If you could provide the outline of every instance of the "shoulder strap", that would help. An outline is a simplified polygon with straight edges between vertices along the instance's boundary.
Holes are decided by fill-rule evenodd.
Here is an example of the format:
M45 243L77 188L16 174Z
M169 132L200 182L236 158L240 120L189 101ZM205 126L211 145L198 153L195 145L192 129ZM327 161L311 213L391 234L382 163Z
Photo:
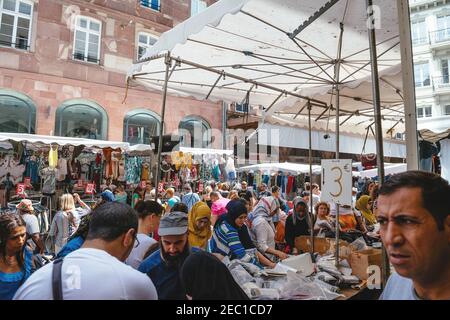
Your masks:
M62 270L63 258L59 258L55 260L53 264L52 277L53 300L63 300L62 283L62 276L61 278Z

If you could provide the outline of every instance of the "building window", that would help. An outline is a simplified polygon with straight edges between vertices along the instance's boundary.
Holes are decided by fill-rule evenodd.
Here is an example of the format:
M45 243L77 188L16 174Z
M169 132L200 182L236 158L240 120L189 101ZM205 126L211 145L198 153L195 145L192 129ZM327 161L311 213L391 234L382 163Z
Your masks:
M247 113L249 109L248 108L248 104L246 103L242 104L236 104L235 109L236 113L237 112Z
M191 16L193 16L203 11L207 8L207 4L206 1L202 0L191 0Z
M157 11L160 11L160 0L140 0L141 7L142 6L143 6L147 8L150 8Z
M427 26L425 20L420 20L422 21L417 21L412 23L411 27L412 43L413 45L417 45L426 44L428 41L428 37Z
M441 16L437 16L437 27L438 29L435 34L436 42L438 42L450 40L450 15L445 15Z
M140 32L138 36L138 54L137 59L140 60L145 54L147 49L149 48L156 43L158 39L152 35L147 33Z
M207 148L210 146L211 140L211 128L208 122L201 118L193 116L190 116L185 118L180 122L179 127L179 134L181 138L180 145L184 147Z
M33 8L33 3L28 1L6 0L0 0L0 45L12 47L25 50L29 50L30 42L31 24Z
M445 107L444 114L445 115L450 115L450 105L446 105Z
M65 102L57 109L56 113L55 134L59 136L75 137L104 140L107 140L107 134L108 120L106 111L99 105L91 101L80 99L76 99Z
M430 83L429 65L427 61L426 63L415 64L414 67L415 86L418 87L423 87L428 86L431 84Z
M432 117L432 107L430 106L425 106L423 107L418 107L417 110L417 118Z
M449 82L449 66L448 61L446 58L445 60L441 60L441 64L442 82L444 84L448 84Z
M87 17L80 16L77 17L74 40L73 59L78 60L99 64L100 60L101 28L101 22Z
M123 138L125 142L128 142L133 145L136 144L144 144L151 145L151 138L154 137L159 136L161 123L159 115L155 113L148 110L142 109L138 109L127 113L124 119L124 126Z
M0 132L21 133L28 133L35 134L36 114L36 108L32 100L25 95L11 90L4 89L0 89L0 112L2 115L0 118Z

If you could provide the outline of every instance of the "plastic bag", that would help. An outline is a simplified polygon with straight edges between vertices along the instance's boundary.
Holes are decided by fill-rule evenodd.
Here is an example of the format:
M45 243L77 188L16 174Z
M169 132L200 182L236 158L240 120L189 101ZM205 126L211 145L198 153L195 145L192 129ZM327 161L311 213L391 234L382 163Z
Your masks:
M240 264L236 264L230 271L233 277L238 284L242 286L244 283L253 282L254 282L254 279Z
M359 237L349 245L354 251L357 251L369 249L368 248L366 244L366 240L365 242L364 237Z
M307 278L300 274L288 271L287 276L287 280L281 291L280 299L299 300L332 300L340 296L333 292L322 286Z

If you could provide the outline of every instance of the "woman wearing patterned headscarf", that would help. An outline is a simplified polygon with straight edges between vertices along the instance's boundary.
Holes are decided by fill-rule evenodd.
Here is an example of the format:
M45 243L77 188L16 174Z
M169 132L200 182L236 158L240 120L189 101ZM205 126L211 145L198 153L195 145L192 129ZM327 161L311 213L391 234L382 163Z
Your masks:
M377 222L376 218L371 209L372 201L371 197L367 195L362 195L356 202L356 208L360 211L363 216L365 220L367 225L373 225L377 223Z
M275 198L271 196L261 198L249 216L248 219L251 225L251 232L255 241L258 250L272 260L276 257L282 260L287 258L287 256L284 252L275 249L275 227L271 218L280 211L280 202Z
M208 241L211 237L212 232L211 229L211 211L207 204L203 202L196 202L193 206L188 216L188 238L189 244L193 247L198 247L202 249L206 249L207 247Z

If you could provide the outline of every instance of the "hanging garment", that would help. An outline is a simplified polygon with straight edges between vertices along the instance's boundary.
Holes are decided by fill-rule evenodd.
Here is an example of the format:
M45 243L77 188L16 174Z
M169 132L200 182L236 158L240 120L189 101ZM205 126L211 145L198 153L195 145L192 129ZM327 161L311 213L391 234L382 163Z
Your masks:
M34 157L35 160L30 160L34 158L33 157L31 157L31 158L28 162L26 167L25 176L30 177L33 184L39 182L39 167L38 162Z
M105 148L104 150L103 148L103 153L105 160L105 177L108 178L112 177L113 173L112 164L112 153L113 149L111 148Z
M112 160L112 176L113 180L117 180L119 176L119 159L115 157L113 157Z
M125 181L125 161L124 159L120 159L118 165L118 172L119 174L117 180L120 181Z
M248 186L253 186L254 184L254 175L253 173L249 173L247 177L247 182Z
M58 160L57 173L57 180L60 181L64 181L68 172L67 169L67 160L63 158L61 158Z
M58 165L58 148L56 145L55 147L51 146L50 149L48 159L49 167L53 169L57 167Z
M281 189L282 187L282 183L283 177L282 173L279 173L276 178L276 186L280 187Z
M42 193L46 195L52 195L55 193L56 185L56 170L49 167L41 171L41 177L42 177L44 181L43 182Z
M295 193L297 193L298 189L298 182L297 177L294 177L293 182L292 189L291 191ZM286 186L288 182L288 177L286 177Z
M267 185L268 185L270 180L270 176L266 174L265 173L262 177L262 182L266 184Z
M197 170L196 166L193 166L191 170L191 175L192 179L195 179L193 180L197 179Z
M288 179L287 188L287 192L288 194L292 192L294 180L294 177L293 176L289 176Z
M284 175L282 181L282 192L284 193L288 193L286 192L287 190L288 176L286 175ZM295 183L295 180L294 181Z
M141 175L141 181L148 181L149 179L149 177L150 167L148 163L144 163L142 164Z

